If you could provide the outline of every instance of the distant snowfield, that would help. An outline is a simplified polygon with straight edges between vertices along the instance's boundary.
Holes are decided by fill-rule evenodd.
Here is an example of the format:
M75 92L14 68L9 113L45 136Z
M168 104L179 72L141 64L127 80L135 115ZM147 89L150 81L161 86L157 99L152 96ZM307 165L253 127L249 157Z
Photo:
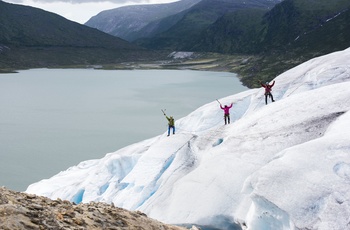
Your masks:
M177 134L168 137L164 134L126 147L97 160L85 161L58 174L49 179L43 180L29 186L26 192L46 196L53 199L59 198L77 202L103 201L123 208L142 211L150 217L166 223L207 225L221 229L231 229L238 224L244 229L254 230L289 229L350 229L350 55L350 48L308 61L276 77L273 92L276 102L265 105L263 88L253 89L218 100L223 104L234 103L231 113L231 124L224 126L223 113L216 101L204 105L176 122Z

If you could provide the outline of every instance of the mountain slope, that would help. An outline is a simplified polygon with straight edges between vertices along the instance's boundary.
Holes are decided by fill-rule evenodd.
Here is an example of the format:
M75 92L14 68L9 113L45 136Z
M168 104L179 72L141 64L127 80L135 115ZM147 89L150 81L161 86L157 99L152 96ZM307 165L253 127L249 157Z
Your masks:
M226 13L233 12L240 9L248 9L252 8L267 9L272 8L276 3L281 1L276 0L272 1L258 0L247 0L249 1L239 0L230 1L224 0L202 0L202 1L190 8L179 22L167 30L150 38L137 40L136 43L144 47L155 49L166 49L185 50L189 50L196 44L198 39L203 31Z
M4 66L17 69L24 67L28 68L33 67L40 67L81 64L102 64L111 63L115 61L136 59L144 57L145 50L121 39L92 28L75 23L55 14L31 7L7 3L0 1L0 48L1 59L0 68ZM152 58L152 54L148 52L147 56Z
M281 49L286 46L294 42L299 37L301 37L305 34L311 33L315 30L319 29L328 23L333 18L337 15L342 14L350 8L350 4L349 1L343 0L336 0L331 2L326 0L314 1L292 0L286 0L276 6L270 12L265 15L265 21L266 35L263 43L265 50L273 48L277 48ZM321 39L315 40L312 42L321 43L325 43L321 36ZM337 22L345 26L349 26L349 21L345 23ZM322 28L323 30L327 30L329 28ZM347 28L343 28L344 33Z
M298 39L304 39L307 44L319 44L318 49L330 41L323 36L319 37L305 36L319 31L330 36L337 35L333 38L336 42L331 43L333 47L332 52L349 46L344 46L346 39L349 35L348 28L350 24L346 16L350 8L350 2L343 0L336 0L331 2L326 0L315 1L293 0L285 0L271 9L266 9L260 13L251 10L240 11L224 15L224 16L212 25L201 35L197 45L191 50L211 51L209 52L217 51L227 53L254 53L278 51L283 52L287 50L293 52L294 49L302 49L306 53L318 50L305 44ZM247 40L254 40L253 44L247 46ZM332 21L333 27L327 27ZM224 43L227 47L221 49ZM319 53L325 54L323 51Z
M137 49L137 47L123 40L79 24L65 19L62 17L55 14L31 7L5 3L6 2L0 2L0 17L2 23L0 29L0 43L8 45L31 46L65 46L88 47L101 47L108 48L131 49Z
M169 137L164 134L126 147L99 160L89 160L60 173L49 179L43 180L28 187L27 192L47 196L54 199L58 197L79 203L94 201L111 202L118 206L133 210L141 210L151 217L167 223L195 223L201 225L208 225L221 229L236 229L238 224L252 230L263 229L347 229L350 212L350 184L350 135L349 131L350 111L350 48L308 61L276 77L273 92L276 102L265 106L263 89L253 89L220 99L223 104L234 103L231 113L231 125L223 126L222 113L216 101L204 105L185 117L176 122L177 134Z
M242 53L255 54L260 48L263 16L269 11L266 9L242 9L231 13L227 13L210 26L201 34L197 40L197 44L192 47L191 50L197 50L224 53Z
M157 29L157 23L164 18L177 14L189 8L199 2L201 0L183 0L172 3L166 4L136 5L127 6L101 12L87 21L85 25L92 27L129 41L132 41L140 37L145 37ZM171 24L175 24L178 19L173 17ZM154 24L151 27L147 24Z
M350 4L348 8L342 10L328 18L323 20L325 21L311 30L305 32L297 37L293 43L293 48L298 55L302 55L304 49L310 50L316 55L328 53L332 52L335 50L341 50L346 48L350 46Z
M257 78L264 81L270 80L275 76L305 61L318 56L337 51L350 47L350 20L349 16L350 2L342 0L330 1L323 0L317 1L291 0L285 0L266 13L260 18L255 15L255 17L242 16L235 14L226 15L215 23L202 34L201 38L193 48L193 51L219 52L230 53L243 53L253 55L248 64L240 66L238 70L234 70L242 76L242 82L250 87L254 87L258 86Z

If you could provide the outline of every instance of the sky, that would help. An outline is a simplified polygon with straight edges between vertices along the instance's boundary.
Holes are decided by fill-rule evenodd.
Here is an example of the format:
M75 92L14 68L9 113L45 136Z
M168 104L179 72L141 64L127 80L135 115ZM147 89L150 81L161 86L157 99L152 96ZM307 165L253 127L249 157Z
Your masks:
M168 137L166 132L155 137L127 146L100 159L88 160L59 173L48 179L44 179L29 186L26 192L46 196L52 199L59 198L77 203L100 202L112 203L116 206L130 210L139 210L154 219L171 224L194 224L200 226L209 226L224 230L237 229L237 223L245 225L247 230L294 229L342 230L349 229L350 203L350 48L345 50L313 59L283 73L275 78L275 84L272 89L275 102L270 101L265 105L263 88L250 89L218 100L223 105L233 103L230 113L232 123L224 126L223 113L217 101L209 102L175 122L176 134Z
M176 0L112 0L108 1L102 0L5 0L5 2L18 4L30 6L42 9L46 11L52 12L60 15L70 20L83 24L86 22L92 17L96 15L100 12L106 10L112 9L127 5L152 4L168 3L178 1Z

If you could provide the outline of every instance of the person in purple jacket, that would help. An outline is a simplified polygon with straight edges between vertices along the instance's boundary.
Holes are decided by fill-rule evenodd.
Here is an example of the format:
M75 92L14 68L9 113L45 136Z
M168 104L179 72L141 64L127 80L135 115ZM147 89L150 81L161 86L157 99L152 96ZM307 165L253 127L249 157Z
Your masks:
M221 104L220 102L220 108L224 110L224 117L225 125L228 124L230 124L230 115L229 110L232 108L233 104L232 102L230 105L230 106L225 105L224 108Z

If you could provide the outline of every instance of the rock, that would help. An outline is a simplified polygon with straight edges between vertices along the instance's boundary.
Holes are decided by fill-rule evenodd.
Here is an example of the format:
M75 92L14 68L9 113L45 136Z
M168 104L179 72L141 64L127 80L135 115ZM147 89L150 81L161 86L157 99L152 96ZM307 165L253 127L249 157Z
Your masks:
M81 230L90 229L117 229L119 230L140 229L148 230L146 229L181 230L186 230L186 228L165 224L147 217L147 215L139 211L133 212L104 203L93 202L88 204L75 204L68 201L59 199L55 200L50 200L49 198L23 193L17 192L1 187L0 190L0 229L5 230L22 230L33 229L37 230L58 229Z

